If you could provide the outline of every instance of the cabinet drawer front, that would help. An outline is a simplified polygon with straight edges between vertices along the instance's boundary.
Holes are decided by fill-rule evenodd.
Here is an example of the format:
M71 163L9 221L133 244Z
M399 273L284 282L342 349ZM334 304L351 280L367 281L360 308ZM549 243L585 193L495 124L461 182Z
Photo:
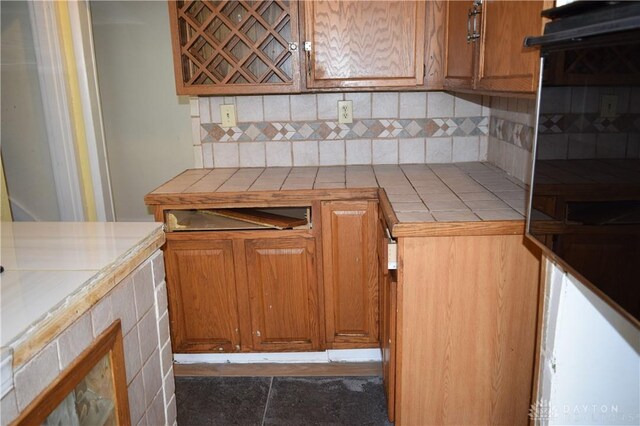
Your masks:
M245 244L247 279L251 308L253 341L255 350L292 350L317 349L319 344L317 285L314 252L315 243L313 238L297 238L259 239L247 240Z
M228 240L196 241L176 241L168 240L166 250L167 282L170 312L171 330L174 352L206 352L235 351L239 349L239 336L237 302L232 243Z

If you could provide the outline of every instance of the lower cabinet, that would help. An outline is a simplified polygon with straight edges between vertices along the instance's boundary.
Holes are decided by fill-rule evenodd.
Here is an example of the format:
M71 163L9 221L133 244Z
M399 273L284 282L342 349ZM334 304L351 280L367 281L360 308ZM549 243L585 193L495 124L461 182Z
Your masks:
M245 241L247 281L250 298L253 349L260 351L308 350L319 349L318 306L314 238L296 237L291 238L257 239Z
M168 233L165 254L173 350L177 353L210 352L316 350L320 348L317 276L314 236L298 232L285 236L280 231L223 233L207 232Z
M378 264L377 253L378 235L377 230L378 206L376 201L363 201L361 202L323 202L322 207L322 222L324 298L326 337L327 346L335 348L350 347L379 347L378 320Z
M171 338L174 352L228 352L240 350L239 322L236 289L236 278L234 267L233 245L231 240L207 238L203 239L177 239L168 233L165 254L170 320Z
M540 251L531 244L523 243L523 235L408 237L398 239L398 249L402 256L398 273L397 302L398 306L395 396L395 420L397 425L465 425L469 424L514 425L528 425L532 391L539 291Z

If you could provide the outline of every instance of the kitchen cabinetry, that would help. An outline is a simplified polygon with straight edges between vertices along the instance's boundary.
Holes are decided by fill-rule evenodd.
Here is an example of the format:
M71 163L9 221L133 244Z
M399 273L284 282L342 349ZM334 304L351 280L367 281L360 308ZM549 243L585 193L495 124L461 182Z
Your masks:
M252 239L245 241L247 282L250 299L253 336L253 349L257 351L310 350L319 348L319 320L314 240L311 236L290 238Z
M169 1L169 9L177 93L183 95L278 93L295 92L300 90L300 70L298 9L299 3L295 1L269 1L245 2L224 0L219 2L201 1L185 2Z
M310 51L307 60L307 88L421 86L424 80L425 1L381 1L369 2L347 1L314 1L305 3L305 42L310 44Z
M334 348L349 347L377 347L379 342L378 329L378 280L377 237L378 207L375 201L361 202L322 202L322 225L325 316L327 345Z
M174 352L216 352L220 351L231 352L240 349L239 322L237 300L236 279L234 267L233 245L231 240L210 238L204 233L193 234L186 238L182 235L168 234L165 252L172 341Z
M398 273L397 304L397 358L395 392L395 414L397 425L437 424L442 425L477 424L527 425L532 385L539 288L540 253L537 248L525 246L522 235L435 236L431 237L414 237L398 238L399 252L403 255Z
M218 352L310 350L319 349L319 311L314 237L301 231L262 231L244 231L240 232L202 232L168 233L165 252L170 306L171 329L174 352Z
M530 1L514 2L491 0L460 1L448 1L447 32L447 59L445 69L445 87L453 89L475 89L486 92L536 93L539 71L539 50L532 48L525 48L523 44L524 36L542 34L543 23L540 13L544 8L553 6L551 1Z
M349 1L316 1L310 2L269 0L254 2L224 0L220 1L169 2L169 10L177 93L183 95L281 93L348 88L423 88L425 72L425 49L429 57L429 76L436 82L428 88L441 88L443 25L433 19L443 20L442 1L427 6L424 1L379 1L371 2ZM434 11L428 23L426 9ZM425 39L425 26L428 26L428 39ZM304 20L304 31L299 20Z

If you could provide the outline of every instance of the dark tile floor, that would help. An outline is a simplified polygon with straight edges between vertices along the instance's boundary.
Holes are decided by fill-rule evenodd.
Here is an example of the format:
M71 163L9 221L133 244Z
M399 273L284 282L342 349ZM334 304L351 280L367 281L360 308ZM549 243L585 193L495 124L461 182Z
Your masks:
M324 425L390 425L387 419L386 406L381 377L176 377L176 391L179 426L214 425Z

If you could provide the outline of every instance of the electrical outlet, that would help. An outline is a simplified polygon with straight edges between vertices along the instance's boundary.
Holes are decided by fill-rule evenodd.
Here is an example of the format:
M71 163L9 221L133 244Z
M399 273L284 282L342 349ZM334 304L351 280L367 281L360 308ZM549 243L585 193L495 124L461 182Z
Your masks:
M600 115L604 118L609 118L616 117L617 115L618 95L603 95L601 99Z
M345 124L353 122L353 113L352 100L346 101L338 101L338 118L339 123L345 123Z
M221 127L225 128L236 127L236 120L235 105L231 104L224 105L220 105L221 123Z

